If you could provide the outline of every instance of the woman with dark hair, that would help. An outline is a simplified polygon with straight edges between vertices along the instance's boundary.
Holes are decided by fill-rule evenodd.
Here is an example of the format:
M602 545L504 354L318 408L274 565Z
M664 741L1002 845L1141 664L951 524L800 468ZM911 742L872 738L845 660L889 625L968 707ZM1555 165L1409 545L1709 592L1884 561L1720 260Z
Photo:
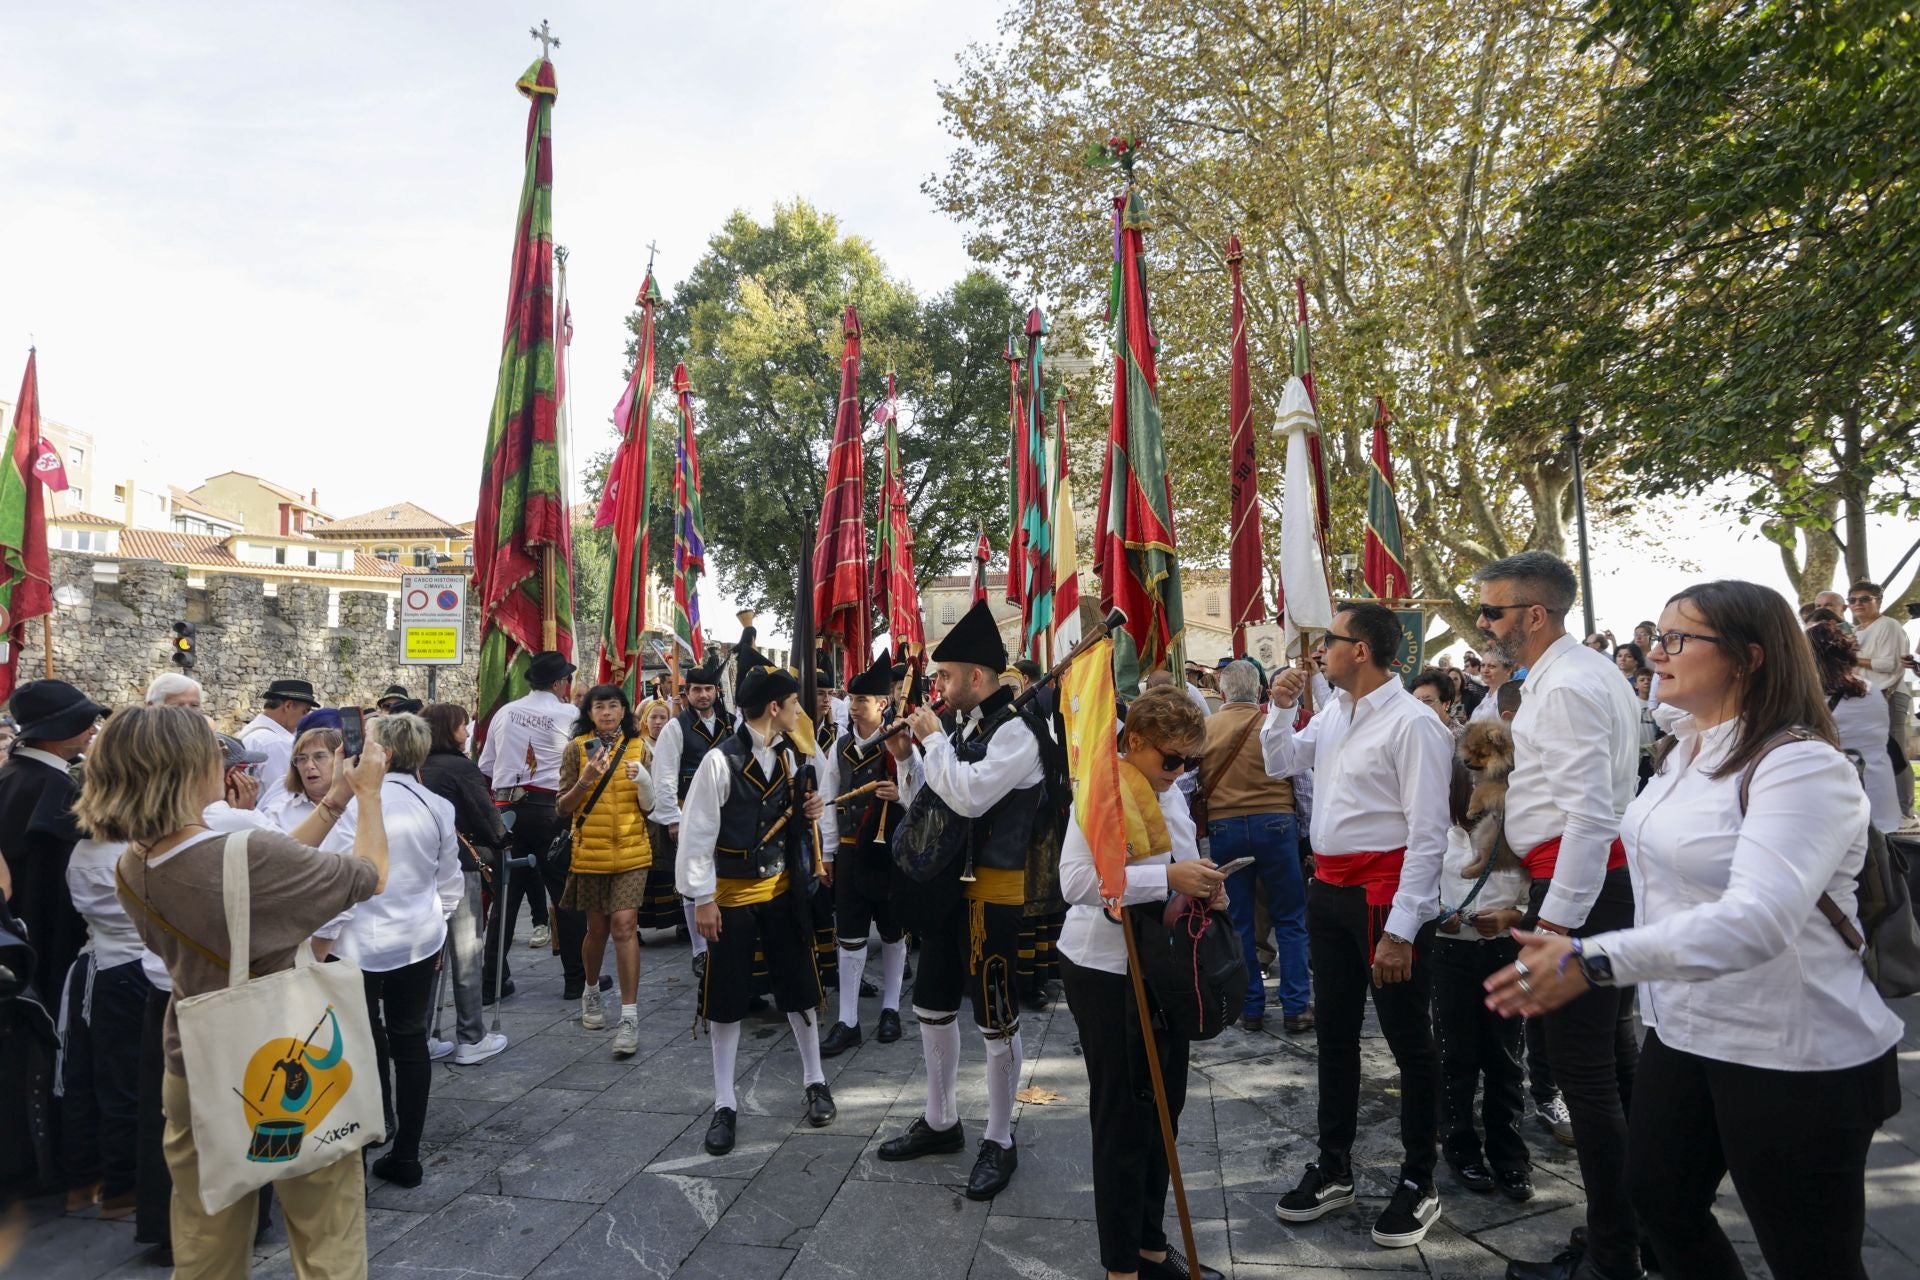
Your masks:
M1835 620L1814 622L1806 631L1816 659L1822 688L1833 719L1839 747L1857 759L1870 806L1872 826L1886 834L1897 830L1903 821L1889 753L1885 750L1879 725L1882 700L1868 696L1872 692L1858 673L1858 649L1855 641Z
M587 982L581 997L581 1026L599 1030L605 1023L599 979L608 937L612 937L622 1010L611 1051L617 1059L633 1055L638 1043L637 995L640 961L637 921L652 859L646 821L654 800L645 746L626 692L619 685L601 684L587 692L575 736L562 761L556 808L573 819L572 860L560 907L585 911L586 931L581 954Z
M450 945L447 952L455 1000L457 1043L431 1041L430 1056L436 1059L450 1055L456 1065L474 1065L500 1053L509 1045L505 1033L486 1033L482 1010L494 994L484 990L484 930L483 881L490 881L503 895L502 855L510 838L493 802L487 779L466 754L471 721L465 707L433 702L420 713L430 733L429 752L418 773L427 789L452 804L464 886L462 899L448 923Z
M1810 648L1787 601L1757 584L1723 580L1693 587L1669 600L1653 645L1662 701L1680 711L1674 748L1621 822L1636 902L1636 926L1586 937L1520 932L1520 959L1488 980L1489 1005L1504 1013L1534 1015L1565 1005L1593 988L1637 985L1646 1035L1629 1113L1628 1178L1632 1204L1666 1274L1717 1280L1746 1274L1712 1211L1717 1188L1729 1172L1774 1277L1862 1280L1866 1156L1875 1130L1900 1107L1895 1051L1904 1026L1878 995L1854 949L1824 912L1829 903L1858 939L1855 877L1864 861L1870 808L1853 766L1840 752Z
M1613 650L1613 657L1615 664L1625 678L1631 681L1640 672L1647 669L1646 650L1637 642L1627 642L1616 645Z

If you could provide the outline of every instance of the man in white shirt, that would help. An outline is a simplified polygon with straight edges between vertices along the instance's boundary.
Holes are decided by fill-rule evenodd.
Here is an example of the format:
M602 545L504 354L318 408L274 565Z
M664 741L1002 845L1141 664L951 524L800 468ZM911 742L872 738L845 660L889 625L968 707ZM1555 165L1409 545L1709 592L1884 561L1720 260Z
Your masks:
M1908 735L1912 714L1912 699L1904 677L1908 645L1905 632L1896 619L1881 612L1882 590L1877 584L1862 580L1850 586L1846 602L1853 616L1860 677L1887 701L1889 712L1889 754L1892 759L1896 791L1906 823L1902 830L1914 827L1914 785L1908 749Z
M653 748L652 779L655 804L651 820L668 833L668 846L655 851L656 864L674 865L683 803L703 757L732 732L732 722L719 705L720 668L716 660L710 657L705 664L684 676L686 708L675 714L661 730ZM693 970L697 980L703 975L707 941L694 927L694 903L683 898L682 906L691 941Z
M484 960L486 991L511 992L510 968L495 974L496 958L511 948L514 924L522 897L543 888L550 907L564 978L563 998L578 1001L584 989L585 973L580 951L585 934L584 912L559 909L568 867L547 867L545 854L562 824L555 806L561 764L580 712L568 700L575 666L557 651L536 653L526 670L530 693L499 708L490 720L477 767L489 777L496 804L511 816L512 857L533 860L533 867L514 867L510 876L505 910L493 914L506 930L504 949L491 921Z
M1010 1124L1023 1053L1014 983L1025 900L1025 869L1030 853L1049 837L1042 819L1045 785L1041 738L1047 732L1032 716L1015 711L1013 691L998 683L1008 657L989 607L976 603L933 652L936 685L945 699L951 727L924 706L908 717L912 732L924 747L924 781L911 803L901 839L913 846L943 830L935 847L952 856L920 894L934 894L952 884L951 900L907 922L923 941L912 997L929 1078L926 1113L878 1149L881 1160L899 1161L964 1149L964 1134L956 1102L960 1033L956 1023L962 994L968 995L986 1052L988 1122L965 1193L972 1200L990 1200L1009 1183L1018 1163Z
M1309 674L1295 667L1276 675L1261 739L1267 773L1279 779L1311 767L1317 793L1311 827L1316 869L1307 893L1307 934L1316 995L1319 1157L1275 1207L1283 1222L1310 1222L1356 1200L1350 1153L1356 1136L1360 1078L1360 1035L1369 987L1382 1030L1401 1073L1401 1134L1404 1154L1398 1186L1371 1233L1382 1248L1417 1245L1440 1212L1433 1177L1438 1151L1439 1059L1432 1032L1427 961L1447 840L1453 744L1447 727L1408 692L1391 670L1403 631L1392 611L1370 601L1342 606L1321 644L1326 676L1339 695L1296 733L1295 710Z
M1506 799L1505 832L1533 878L1529 912L1539 930L1583 936L1632 926L1635 906L1619 835L1621 817L1636 793L1640 712L1631 687L1608 656L1580 645L1564 626L1578 589L1574 572L1550 553L1534 551L1499 560L1480 570L1480 629L1486 652L1526 671L1525 697L1511 724L1516 760ZM1570 1111L1588 1203L1586 1243L1547 1263L1514 1261L1507 1270L1510 1280L1637 1280L1641 1273L1636 1229L1626 1190L1624 1093L1639 1057L1631 989L1604 989L1545 1016L1545 1035L1551 1070Z
M304 679L285 678L272 681L263 696L261 711L237 735L248 751L262 753L264 761L254 768L254 776L264 783L285 776L289 768L296 727L304 716L319 705L312 684Z

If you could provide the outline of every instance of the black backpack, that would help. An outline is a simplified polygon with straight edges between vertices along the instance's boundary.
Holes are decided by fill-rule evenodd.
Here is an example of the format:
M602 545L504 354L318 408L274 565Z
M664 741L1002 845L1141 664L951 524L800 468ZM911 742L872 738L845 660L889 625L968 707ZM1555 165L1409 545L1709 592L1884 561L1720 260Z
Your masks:
M1162 903L1139 904L1126 908L1123 926L1133 929L1143 980L1169 1029L1191 1040L1211 1040L1237 1021L1246 994L1247 974L1240 939L1223 911L1211 911L1201 902L1182 894Z

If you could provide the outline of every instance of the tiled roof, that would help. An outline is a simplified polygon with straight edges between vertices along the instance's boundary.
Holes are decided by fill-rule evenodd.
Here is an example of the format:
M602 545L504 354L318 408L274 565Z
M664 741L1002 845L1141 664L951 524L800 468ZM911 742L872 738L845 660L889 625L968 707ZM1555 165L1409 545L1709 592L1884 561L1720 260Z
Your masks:
M335 520L312 528L308 531L322 538L342 535L371 533L406 534L428 534L440 537L458 537L463 535L463 529L411 502L401 502L356 515Z
M227 539L214 535L200 535L166 531L127 529L119 539L119 556L127 558L151 559L184 566L199 566L241 572L283 575L391 579L396 583L405 571L401 566L356 553L354 570L319 568L301 565L256 564L237 559L226 544Z
M46 522L51 525L80 525L116 528L122 527L120 521L86 512L74 512L63 515L49 515Z
M177 485L169 485L169 491L172 504L176 507L182 507L191 511L240 526L244 523L240 515L213 506L195 497L191 492Z
M231 471L219 474L239 476L254 481L274 495L288 502L306 509L320 515L325 516L310 499L309 495L300 493L251 473ZM208 480L220 478L215 475Z

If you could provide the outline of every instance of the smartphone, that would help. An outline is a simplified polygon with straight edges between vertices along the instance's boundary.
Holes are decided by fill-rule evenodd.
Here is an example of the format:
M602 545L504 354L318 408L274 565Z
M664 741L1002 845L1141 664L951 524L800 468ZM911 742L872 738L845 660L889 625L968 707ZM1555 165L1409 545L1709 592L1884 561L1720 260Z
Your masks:
M364 745L364 713L359 707L342 707L340 711L343 752L348 760L357 761L362 753Z
M1215 868L1224 875L1231 875L1254 864L1255 858L1251 856L1245 856Z

